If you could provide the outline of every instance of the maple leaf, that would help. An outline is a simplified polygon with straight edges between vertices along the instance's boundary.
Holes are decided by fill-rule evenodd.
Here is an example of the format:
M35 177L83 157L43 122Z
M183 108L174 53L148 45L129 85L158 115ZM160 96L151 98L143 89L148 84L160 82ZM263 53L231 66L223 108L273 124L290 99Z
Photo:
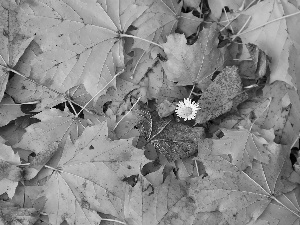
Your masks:
M93 96L112 80L118 67L124 67L123 44L121 38L121 34L125 32L133 20L139 16L146 8L145 6L139 7L131 1L108 1L101 4L93 0L89 0L83 3L78 0L72 2L66 1L57 2L41 1L25 1L21 8L27 15L22 18L23 26L36 34L35 41L38 45L38 52L25 59L19 72L26 71L25 75L36 82L56 91L62 93L73 87L83 83L87 91ZM115 86L113 82L110 86Z
M233 66L234 67L228 67L224 68L220 74L218 74L214 81L208 87L203 93L198 102L200 109L197 113L196 118L196 123L203 123L211 119L213 119L229 111L241 102L247 99L247 94L242 92L242 86L241 79L237 71L237 67Z
M6 192L11 199L14 195L15 191L15 189L17 186L19 181L22 180L22 169L16 166L20 164L21 164L19 155L14 153L13 149L9 146L5 145L5 141L4 139L0 137L0 169L1 167L0 174L0 195Z
M63 111L57 109L53 108L52 109L46 110L34 116L34 118L41 120L41 122L33 124L26 128L26 132L23 136L21 141L13 147L17 147L33 151L37 153L45 151L55 142L59 142L66 138L67 134L71 132L72 141L73 140L77 139L80 135L83 129L80 120L76 121L74 115L67 110ZM71 130L74 129L74 132Z
M251 16L251 19L247 27L244 31L240 36L244 44L245 43L254 43L269 56L273 59L270 65L271 72L270 77L270 81L271 83L277 80L284 81L293 86L296 78L292 72L294 68L289 68L293 65L289 62L290 52L293 48L293 43L287 31L287 25L285 20L279 20L257 29L253 30L252 29L275 19L281 18L284 14L283 8L281 3L277 1L268 0L268 1L261 2L251 7L247 10L243 12L243 14Z
M162 62L165 71L168 79L174 82L178 82L177 85L191 85L195 83L200 83L204 81L213 74L216 70L222 66L223 62L223 55L220 49L217 48L217 42L218 32L215 23L208 28L205 28L200 32L198 40L192 45L187 45L187 40L183 34L172 34L168 36L166 43L162 44L163 47L168 59L166 62Z
M25 15L22 12L22 11L16 2L12 0L3 0L0 4L0 21L1 25L0 40L1 44L0 55L0 64L1 68L0 73L0 102L3 97L9 75L9 68L13 68L17 63L24 51L33 39L34 37L29 34L26 30L22 29L21 17Z
M182 2L178 3L178 1L174 0L150 0L152 1L144 0L138 0L136 4L147 7L147 10L131 25L136 26L137 30L134 35L151 41L156 43L161 42L165 42L166 36L175 31L178 21L179 16L181 12ZM136 39L132 48L139 48L144 50L148 49L150 44L144 42Z
M232 158L232 164L237 166L238 169L244 170L249 166L251 167L253 159L255 159L260 162L267 164L269 161L269 152L268 148L272 148L274 143L269 143L260 133L251 131L242 127L238 130L234 130L220 129L225 135L220 139L213 139L212 152L215 155L230 154Z
M127 198L125 204L128 220L133 222L130 224L139 225L152 225L183 224L189 224L193 219L193 215L195 211L195 203L188 197L185 189L187 188L187 182L177 180L173 174L170 174L162 184L154 188L145 178L141 177L134 187L127 186L126 192Z
M144 156L144 152L133 147L131 143L132 139L125 140L111 141L106 137L108 132L106 122L91 127L87 127L79 138L73 145L69 138L67 140L63 154L54 172L45 185L45 195L47 199L44 210L49 216L50 223L55 224L59 224L65 219L70 225L77 221L83 224L91 223L91 221L99 223L102 220L96 211L112 215L120 219L124 220L123 203L124 205L124 191L128 184L123 182L123 178L139 174L141 165L148 161Z
M224 158L216 156L211 157L199 154L196 159L201 160L205 167L207 176L205 176L191 179L191 186L189 194L193 197L197 205L197 209L201 212L206 212L219 211L223 214L223 218L231 225L238 224L248 224L250 221L255 222L267 209L268 205L278 203L290 210L290 204L286 206L286 201L281 201L285 194L293 190L296 185L290 183L286 179L291 172L291 165L289 161L289 154L287 146L276 145L272 150L269 164L259 163L258 161L254 161L252 168L248 167L245 171L241 171ZM295 217L291 211L287 215Z
M15 104L13 100L10 96L7 95L6 94L0 103L0 127L7 125L10 121L14 120L19 117L25 115L21 110L21 106L17 104Z

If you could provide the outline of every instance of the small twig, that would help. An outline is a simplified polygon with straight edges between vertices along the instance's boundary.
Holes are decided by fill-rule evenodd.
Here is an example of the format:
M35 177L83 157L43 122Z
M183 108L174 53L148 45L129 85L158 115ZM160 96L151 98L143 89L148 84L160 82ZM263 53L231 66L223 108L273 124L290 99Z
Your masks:
M26 163L22 164L17 165L19 166L29 166L31 164L29 163Z
M197 160L194 160L195 164L196 170L198 177L200 176L199 171L198 165L197 164Z
M106 221L116 222L122 224L126 225L126 223L116 220L112 219L101 218L101 220Z
M61 170L51 167L47 165L44 165L44 167L45 167L52 170L57 171L61 171Z

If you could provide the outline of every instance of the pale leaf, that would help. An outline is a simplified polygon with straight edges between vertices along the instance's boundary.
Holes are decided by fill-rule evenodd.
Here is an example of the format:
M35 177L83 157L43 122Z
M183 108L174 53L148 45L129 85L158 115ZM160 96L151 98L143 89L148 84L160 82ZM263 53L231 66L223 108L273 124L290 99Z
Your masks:
M112 79L116 72L118 67L124 67L123 43L119 34L124 33L133 20L137 18L146 8L137 6L133 1L107 1L104 6L94 0L88 0L84 2L78 0L74 1L63 0L58 2L46 1L27 1L23 4L22 9L27 15L23 17L23 23L24 29L29 29L32 33L36 33L35 41L39 46L39 52L29 58L17 69L22 73L24 70L26 76L47 87L60 93L64 93L69 89L83 83L87 91L93 96L107 84ZM112 82L109 86L114 86L116 82ZM104 90L101 94L105 94Z
M0 102L2 98L5 90L9 75L7 70L3 69L6 67L13 68L17 63L24 51L33 39L34 37L26 30L22 29L22 17L25 16L20 8L15 1L11 0L3 0L0 4L0 22L1 26L0 31L0 67L1 65L0 74Z
M82 135L73 145L68 138L61 160L58 165L57 169L48 181L45 187L45 194L48 199L45 206L45 210L49 216L50 223L59 224L65 219L72 224L76 221L80 224L88 224L90 220L94 223L98 223L102 220L97 213L97 211L115 216L120 220L124 220L123 204L125 199L124 192L128 184L123 181L124 177L128 177L132 175L139 175L142 164L148 161L144 156L143 151L133 147L131 143L132 139L113 141L109 140L107 136L107 124L105 122L94 126L86 128Z
M222 212L225 219L232 225L246 224L257 219L266 210L268 206L276 201L286 207L290 207L283 199L285 194L294 189L295 185L290 183L286 179L291 173L291 165L289 161L289 155L287 146L275 145L272 150L269 164L260 163L257 161L254 162L252 168L248 167L244 172L240 170L222 157L215 156L211 157L206 155L199 155L197 159L201 160L204 164L207 176L193 178L191 184L190 195L195 199L199 212L209 212L218 211Z
M285 20L283 19L274 22L267 25L240 36L244 44L245 43L254 43L270 57L272 58L270 66L271 71L270 80L271 83L277 80L284 81L293 86L295 82L295 77L293 77L289 70L290 65L289 61L289 57L292 46L292 41L287 31L287 25ZM253 28L282 17L284 14L282 4L277 1L268 0L266 1L260 2L246 10L243 14L252 16L247 28L243 31L246 32Z

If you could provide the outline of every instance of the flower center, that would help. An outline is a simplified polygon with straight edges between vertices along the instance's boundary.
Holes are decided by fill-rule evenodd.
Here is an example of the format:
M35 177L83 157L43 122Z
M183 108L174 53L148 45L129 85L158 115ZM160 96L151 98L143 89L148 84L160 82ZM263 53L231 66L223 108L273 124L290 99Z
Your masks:
M183 113L184 113L185 116L188 116L192 114L192 108L190 107L186 107Z

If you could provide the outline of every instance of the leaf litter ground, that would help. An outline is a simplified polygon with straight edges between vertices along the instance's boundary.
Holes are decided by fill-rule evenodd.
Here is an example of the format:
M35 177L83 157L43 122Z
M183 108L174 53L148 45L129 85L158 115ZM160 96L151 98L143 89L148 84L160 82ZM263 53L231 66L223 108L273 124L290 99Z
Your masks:
M296 147L300 129L299 73L300 57L299 27L295 26L300 17L299 2L287 0L244 1L158 0L109 0L70 1L2 0L0 4L0 166L0 224L99 224L103 225L122 224L134 225L219 224L292 224L300 224L300 156ZM190 121L174 112L176 108L186 106L178 103L187 98L201 107Z

